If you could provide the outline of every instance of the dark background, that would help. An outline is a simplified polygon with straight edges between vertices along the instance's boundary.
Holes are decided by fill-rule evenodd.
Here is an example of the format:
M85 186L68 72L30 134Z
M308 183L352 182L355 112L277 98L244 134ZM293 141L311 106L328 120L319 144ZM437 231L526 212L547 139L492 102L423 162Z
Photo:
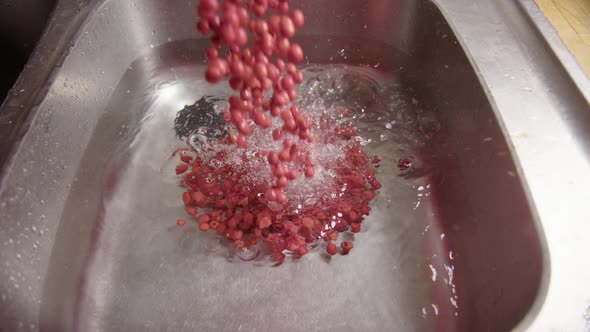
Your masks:
M44 29L55 4L55 0L0 0L0 105L4 100L7 93L14 84L32 52Z

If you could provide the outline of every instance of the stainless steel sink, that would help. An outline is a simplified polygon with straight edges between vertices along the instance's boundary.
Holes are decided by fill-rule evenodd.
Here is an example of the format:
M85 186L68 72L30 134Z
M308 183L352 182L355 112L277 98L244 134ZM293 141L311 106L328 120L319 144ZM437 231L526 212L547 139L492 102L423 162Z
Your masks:
M367 98L377 83L367 79L357 111L362 134L372 140L365 148L383 157L380 175L384 187L376 200L367 231L356 236L355 250L350 256L329 260L319 253L275 267L267 261L242 262L214 237L175 227L174 220L182 215L178 184L166 174L168 155L183 143L175 137L174 120L179 110L207 95L224 96L227 90L202 84L205 42L193 30L195 1L61 1L42 43L61 40L51 54L55 61L38 69L52 72L29 97L13 96L0 108L0 115L16 115L15 105L25 104L21 123L2 144L6 152L0 191L0 330L12 331L247 330L456 331L505 331L555 327L558 320L543 312L545 296L562 285L549 282L551 235L542 233L557 218L542 207L553 197L539 183L545 169L535 164L528 145L519 143L516 127L533 136L538 129L514 115L519 96L534 94L541 102L549 91L562 107L545 104L537 116L544 120L558 113L578 120L566 128L556 126L555 136L570 134L585 142L589 107L574 67L553 54L537 29L539 20L529 2L445 0L385 1L293 1L307 13L306 26L299 37L307 53L307 66L341 64L353 71L384 76L382 84L393 87ZM393 97L395 106L388 115L408 122L403 132L388 129L375 112L377 100ZM524 53L544 47L529 64L543 63L536 72L519 69ZM398 171L396 160L411 153L416 166L410 174ZM590 159L574 158L570 162L584 168ZM569 156L585 156L584 143ZM538 78L553 72L553 82ZM495 38L509 33L502 43Z

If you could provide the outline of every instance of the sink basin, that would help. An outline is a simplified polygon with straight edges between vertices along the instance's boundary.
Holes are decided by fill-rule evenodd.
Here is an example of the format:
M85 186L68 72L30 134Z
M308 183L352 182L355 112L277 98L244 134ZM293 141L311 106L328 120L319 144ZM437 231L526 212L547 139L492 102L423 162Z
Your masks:
M298 331L337 329L347 331L511 331L527 316L533 315L544 296L549 268L545 241L509 138L486 86L438 5L430 1L338 1L295 1L307 13L306 24L298 38L306 51L306 67L337 67L381 79L366 80L356 111L362 133L372 141L365 148L383 158L379 175L384 187L375 201L366 231L356 236L354 253L328 261L318 253L274 267L266 261L241 262L214 237L175 227L175 220L183 215L178 184L166 174L168 155L183 143L175 137L174 120L180 110L206 96L222 97L228 93L221 86L207 87L202 81L206 41L197 38L194 26L196 2L182 0L105 1L83 7L88 14L42 96L24 139L12 146L12 159L5 165L0 193L0 260L5 266L0 272L0 320L6 330L79 331L180 330L275 330ZM387 120L407 121L398 134L374 114L376 100L392 97ZM397 159L410 156L416 166L408 173L397 170ZM367 97L378 85L391 86L390 90Z
M3 51L0 55L0 71L2 74L0 77L0 105L18 77L34 48L41 35L49 17L55 5L55 1L46 1L32 0L18 1L2 0L0 3L0 38L3 42Z

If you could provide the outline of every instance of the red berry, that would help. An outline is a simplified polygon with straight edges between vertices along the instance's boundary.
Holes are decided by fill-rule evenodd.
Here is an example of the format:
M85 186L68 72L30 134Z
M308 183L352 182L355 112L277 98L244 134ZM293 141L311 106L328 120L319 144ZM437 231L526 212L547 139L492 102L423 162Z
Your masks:
M280 32L281 19L279 15L274 14L269 17L268 22L269 26L269 30L274 33L276 33Z
M288 38L294 37L295 33L295 26L291 18L290 17L285 15L280 18L280 31L282 35Z
M235 26L232 25L228 23L222 23L219 33L223 41L227 44L231 44L235 41L237 36L237 32Z
M229 237L230 239L235 241L236 240L240 240L242 238L243 234L244 233L240 230L237 230L237 229L230 232Z
M278 70L282 72L283 71L285 70L286 66L285 62L281 59L279 57L276 61L275 59L275 64Z
M274 166L278 165L279 161L279 156L274 152L270 152L268 156L268 160L269 164Z
M276 129L274 130L273 130L272 134L273 138L275 141L280 140L282 136L282 132L280 130Z
M382 188L382 184L377 180L374 178L369 181L369 182L374 189L377 190L381 188Z
M279 154L278 156L280 161L289 161L290 159L290 151L287 149L283 149Z
M205 35L209 33L210 31L210 27L208 21L204 20L202 20L197 23L197 30L203 35Z
M219 7L219 3L218 0L201 0L199 3L199 7L202 8L212 11L217 11Z
M277 42L276 47L282 56L286 56L288 54L290 47L290 42L288 38L284 37L279 39L278 38Z
M315 174L315 170L313 166L309 165L305 167L305 176L309 178L313 177Z
M303 256L307 254L308 252L308 250L306 246L302 246L297 249L297 253L301 256Z
M304 217L301 222L303 226L310 229L314 227L314 220L312 218L308 217Z
M180 156L181 161L185 162L186 163L191 163L193 158L190 155L182 154Z
M191 216L195 216L198 212L197 208L191 207L187 207L186 210L187 215Z
M289 5L288 2L284 1L285 2L280 2L277 7L277 8L280 12L284 14L288 13L289 9Z
M277 201L277 194L275 190L271 188L268 188L265 194L265 199L271 202L276 201Z
M293 75L295 83L299 84L303 82L303 75L301 71L296 71Z
M240 134L237 138L237 142L236 143L238 146L243 148L247 146L247 140L245 136L241 135Z
M281 191L277 193L277 200L279 203L283 203L287 202L288 198L285 193L284 193Z
M361 224L357 223L352 223L350 227L350 231L353 233L359 233L361 230Z
M349 253L352 250L353 246L352 242L346 241L342 241L341 244L342 252L344 255Z
M326 252L330 255L332 255L332 256L337 254L338 250L336 245L332 243L329 243L326 248Z
M412 165L412 163L410 159L408 158L402 158L398 161L397 165L400 170L405 170L409 169Z
M263 216L257 219L257 226L261 229L267 228L268 227L272 224L272 220L271 217L267 216Z
M276 252L271 255L271 256L274 261L280 264L281 262L282 264L286 257L286 255L280 252Z
M288 181L287 177L283 176L282 176L278 178L277 182L277 186L280 187L284 187L288 185Z
M261 80L267 77L268 76L268 72L267 67L263 62L258 62L255 64L254 71L254 72L257 78Z
M197 219L200 224L206 223L210 222L211 218L212 217L208 214L204 214L200 216Z
M297 63L297 64L302 62L304 58L304 55L303 50L300 45L295 43L290 46L288 53L288 58L290 62Z
M177 175L185 173L188 169L188 165L186 164L180 164L176 166L176 173Z
M191 197L189 192L184 192L183 195L183 202L186 206L187 205L191 203Z
M222 77L222 73L219 67L214 67L210 66L207 70L205 75L206 79L209 83L216 83L220 81Z
M198 191L197 192L193 192L191 196L192 196L192 198L198 206L202 205L206 203L207 199L204 194Z
M298 9L294 9L291 14L291 18L295 26L295 27L300 28L304 25L305 20L304 19L304 15L302 11Z
M290 90L295 88L295 83L292 76L293 75L287 74L281 79L281 87L286 90Z

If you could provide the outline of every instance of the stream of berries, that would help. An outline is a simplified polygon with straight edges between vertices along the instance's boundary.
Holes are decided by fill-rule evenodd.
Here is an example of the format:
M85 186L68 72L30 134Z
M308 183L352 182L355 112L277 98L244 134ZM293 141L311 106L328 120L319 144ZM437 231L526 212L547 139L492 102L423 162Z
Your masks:
M313 245L323 240L325 251L328 255L347 254L353 249L353 243L342 239L341 232L359 233L366 216L372 211L369 204L381 186L375 175L374 166L380 158L367 156L363 149L354 126L298 108L296 87L304 81L303 75L297 65L304 61L304 51L295 41L295 35L305 22L304 13L298 9L291 9L288 0L200 0L197 10L198 15L197 30L203 35L209 37L211 45L206 54L208 64L204 77L211 84L227 82L235 94L230 97L223 115L229 132L224 138L210 143L199 152L188 148L174 152L173 157L180 159L175 172L182 177L183 194L182 198L188 218L177 220L178 227L186 225L188 220L198 221L200 231L215 231L229 239L237 250L258 250L271 256L274 261L282 263L288 253L305 256ZM325 146L337 151L338 159L323 158L322 151ZM350 111L343 109L338 111L345 115ZM266 172L253 178L252 173Z

